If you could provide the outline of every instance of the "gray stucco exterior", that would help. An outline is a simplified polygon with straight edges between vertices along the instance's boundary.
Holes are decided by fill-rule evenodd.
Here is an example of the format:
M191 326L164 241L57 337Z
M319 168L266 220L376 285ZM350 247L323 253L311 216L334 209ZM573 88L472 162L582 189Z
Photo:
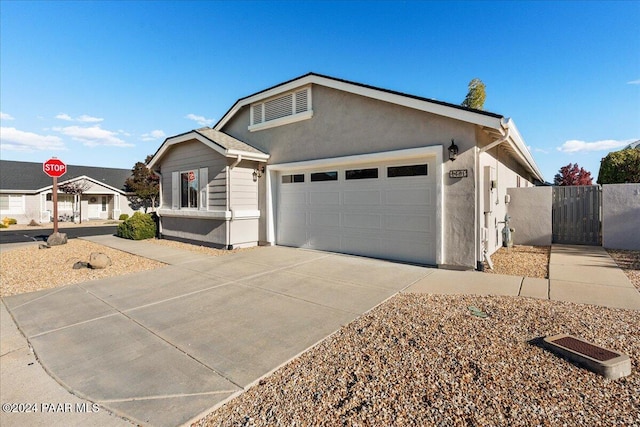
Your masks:
M603 247L614 249L640 250L640 184L636 183L631 183L627 184L608 184L602 186L602 200L603 216L602 221Z

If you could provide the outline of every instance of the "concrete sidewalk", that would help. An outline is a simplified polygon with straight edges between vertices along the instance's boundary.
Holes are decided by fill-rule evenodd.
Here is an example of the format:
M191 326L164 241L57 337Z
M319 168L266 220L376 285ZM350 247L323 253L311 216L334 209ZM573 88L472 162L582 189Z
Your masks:
M568 245L552 245L549 269L549 279L530 278L526 277L486 274L470 271L465 272L445 270L438 270L409 287L405 292L444 294L468 294L518 296L597 305L605 307L640 310L640 292L636 289L603 247Z

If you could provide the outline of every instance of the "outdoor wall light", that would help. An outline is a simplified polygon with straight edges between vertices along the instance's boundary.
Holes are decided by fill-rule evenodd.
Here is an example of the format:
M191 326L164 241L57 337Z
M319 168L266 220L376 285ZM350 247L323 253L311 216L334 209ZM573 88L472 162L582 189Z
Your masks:
M257 182L258 179L262 177L265 170L264 166L259 166L259 167L255 169L252 175L253 177L253 181L256 182Z
M458 147L454 142L454 138L453 140L452 138L450 147L448 149L449 154L449 158L452 162L453 161L457 158L458 152Z

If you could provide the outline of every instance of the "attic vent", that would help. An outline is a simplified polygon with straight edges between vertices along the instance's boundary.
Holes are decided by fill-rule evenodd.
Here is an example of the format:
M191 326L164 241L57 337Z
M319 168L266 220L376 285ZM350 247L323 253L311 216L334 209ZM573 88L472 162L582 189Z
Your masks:
M300 120L308 119L312 116L311 103L311 87L306 87L267 100L263 102L257 103L251 105L251 115L249 129L252 131L290 123Z
M304 89L306 90L302 90L295 93L295 113L301 113L306 111L309 109L308 104L308 90Z
M289 116L293 114L293 95L290 93L285 96L268 101L264 103L264 107L265 115L264 120L267 121L274 120L282 117Z

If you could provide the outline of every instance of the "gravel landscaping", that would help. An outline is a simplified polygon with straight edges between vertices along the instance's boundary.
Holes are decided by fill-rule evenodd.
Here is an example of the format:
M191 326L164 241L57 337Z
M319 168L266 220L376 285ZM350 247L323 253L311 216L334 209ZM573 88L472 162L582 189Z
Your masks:
M640 356L640 312L526 298L400 294L351 323L303 355L287 364L243 394L192 425L203 426L347 425L351 426L424 425L453 426L515 425L520 426L543 425L640 426L640 379L638 360ZM558 333L569 333L629 355L632 360L632 375L613 381L575 366L536 345L536 338ZM468 306L475 306L488 313L487 319L473 316Z
M40 250L36 244L21 248L0 251L0 297L53 288L98 279L158 268L165 264L130 254L81 239L71 239L67 244ZM86 268L74 270L73 266L77 261L88 262L91 252L102 252L111 258L112 265L104 269L95 270Z
M640 290L640 251L607 249L608 253L625 273L629 279L634 285L636 288Z
M484 272L492 274L498 274L522 276L536 278L548 278L548 269L551 246L536 246L516 245L511 248L502 247L490 256L494 268L491 270L486 262L484 264Z

